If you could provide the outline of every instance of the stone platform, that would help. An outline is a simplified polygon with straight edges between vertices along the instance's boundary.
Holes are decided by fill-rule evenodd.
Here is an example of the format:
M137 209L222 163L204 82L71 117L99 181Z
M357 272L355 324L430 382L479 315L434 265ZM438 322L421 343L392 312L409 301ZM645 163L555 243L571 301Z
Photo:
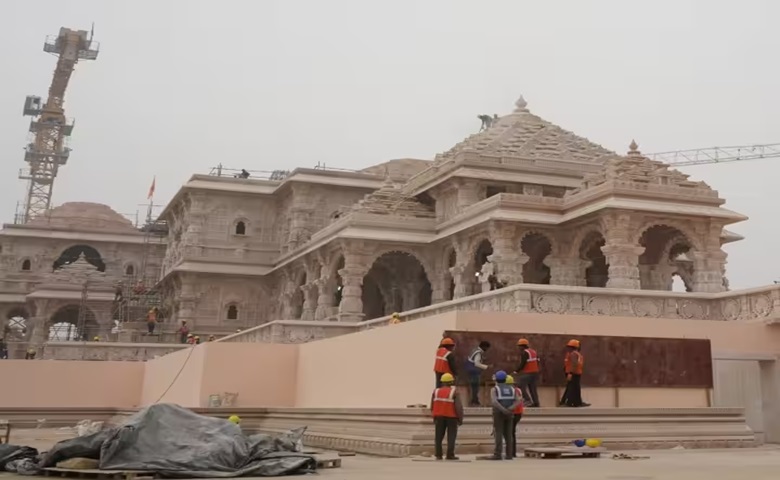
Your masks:
M753 447L758 443L752 430L747 426L743 410L739 408L588 408L580 409L558 408L541 408L528 411L519 425L519 440L521 445L549 446L567 443L577 438L597 437L610 449L639 449L670 448L680 445L687 448ZM393 457L403 457L432 451L433 427L428 411L421 408L389 409L352 409L254 408L210 409L194 409L201 414L226 417L234 413L241 416L243 429L248 432L279 432L302 426L308 426L304 441L306 446ZM0 410L0 417L10 420L15 427L35 427L38 419L46 419L45 427L73 425L81 419L108 420L134 413L109 409L65 409L44 411L37 409ZM466 409L466 417L458 437L458 453L488 453L492 448L492 423L490 409Z

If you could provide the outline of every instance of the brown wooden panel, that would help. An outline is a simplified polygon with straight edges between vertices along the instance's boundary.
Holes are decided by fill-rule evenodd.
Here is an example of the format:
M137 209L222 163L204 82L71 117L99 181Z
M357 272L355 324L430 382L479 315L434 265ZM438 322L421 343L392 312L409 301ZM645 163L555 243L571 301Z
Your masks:
M580 339L585 362L583 385L607 387L682 387L713 388L711 347L709 339L679 339L659 338L540 334L525 335L541 358L541 386L560 386L564 384L563 359L566 352L565 345L570 338ZM456 341L455 353L458 369L465 374L464 367L467 356L484 339L492 345L486 356L490 374L498 370L514 371L519 363L519 350L516 343L520 336L506 333L462 331L448 331L444 334ZM460 375L459 383L465 382L465 375ZM484 381L489 380L490 375L484 375Z

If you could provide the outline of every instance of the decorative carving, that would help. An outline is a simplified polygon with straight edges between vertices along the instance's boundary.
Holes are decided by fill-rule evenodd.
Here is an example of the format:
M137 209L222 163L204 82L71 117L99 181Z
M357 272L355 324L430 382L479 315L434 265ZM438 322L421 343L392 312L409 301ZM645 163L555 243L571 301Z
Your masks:
M588 298L585 303L585 311L592 315L605 315L612 316L617 314L618 308L617 300L615 298L604 296L594 296Z
M731 321L739 319L742 314L742 307L741 303L738 299L732 298L721 300L720 305L721 314L724 320L731 320Z
M534 300L534 310L540 313L552 313L559 314L566 313L569 308L569 302L567 296L552 294L542 294Z
M653 317L658 318L663 316L664 310L664 300L659 299L640 297L638 298L634 298L630 300L631 312L638 317Z
M767 317L773 313L774 307L774 302L769 294L762 294L751 299L751 311L753 316L758 318Z

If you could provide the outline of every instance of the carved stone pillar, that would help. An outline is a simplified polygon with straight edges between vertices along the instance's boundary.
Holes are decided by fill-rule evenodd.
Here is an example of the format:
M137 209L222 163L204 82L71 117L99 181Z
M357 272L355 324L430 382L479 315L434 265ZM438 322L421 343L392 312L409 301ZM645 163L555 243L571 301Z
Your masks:
M339 321L360 322L364 316L363 310L362 293L363 278L368 273L369 265L368 257L364 251L365 247L362 244L350 242L345 242L343 247L344 255L344 268L338 271L343 284L341 302L339 306Z
M713 293L725 291L723 280L723 271L725 267L727 254L721 250L709 250L711 251L699 252L695 251L687 253L693 259L693 281L692 290L695 292L708 292Z
M469 270L466 265L459 264L450 268L449 270L453 279L455 286L453 297L455 299L464 297L469 295L468 290L471 284L468 274Z
M316 311L318 304L318 293L317 284L314 282L310 282L300 287L304 297L304 301L302 311L301 320L311 321L315 319Z
M523 283L522 269L524 265L530 258L522 252L517 241L517 230L515 225L511 224L493 224L490 230L493 249L493 253L490 260L495 266L495 276L501 282L511 285Z
M323 320L334 314L335 305L336 282L326 273L324 267L320 278L315 281L318 291L318 295L314 318L318 321Z
M591 262L577 258L567 258L561 257L549 256L544 260L544 264L550 268L550 273L551 277L550 282L553 285L580 286L586 286L586 270Z
M431 279L432 281L431 285L432 289L431 302L433 304L444 302L449 300L449 294L452 278L451 276L445 273L440 273Z
M619 243L617 244L607 244L601 249L606 258L606 261L609 266L609 278L607 284L607 288L633 289L640 289L639 264L639 257L644 251L644 247L639 246L628 243Z

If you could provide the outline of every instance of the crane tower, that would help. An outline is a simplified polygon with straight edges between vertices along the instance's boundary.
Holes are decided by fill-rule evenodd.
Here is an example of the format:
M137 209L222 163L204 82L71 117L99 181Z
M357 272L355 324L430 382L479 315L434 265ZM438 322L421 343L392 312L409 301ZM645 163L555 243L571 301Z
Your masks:
M27 96L24 104L23 115L33 117L29 129L32 135L30 143L25 148L25 160L30 166L20 171L18 178L29 181L26 199L21 213L17 213L16 223L26 223L49 209L54 181L57 175L59 167L66 164L70 153L66 140L72 132L74 124L66 119L63 106L65 93L76 63L80 60L96 60L100 46L92 40L93 31L73 30L61 28L57 36L47 36L42 50L58 57L58 59L45 105L38 96Z

